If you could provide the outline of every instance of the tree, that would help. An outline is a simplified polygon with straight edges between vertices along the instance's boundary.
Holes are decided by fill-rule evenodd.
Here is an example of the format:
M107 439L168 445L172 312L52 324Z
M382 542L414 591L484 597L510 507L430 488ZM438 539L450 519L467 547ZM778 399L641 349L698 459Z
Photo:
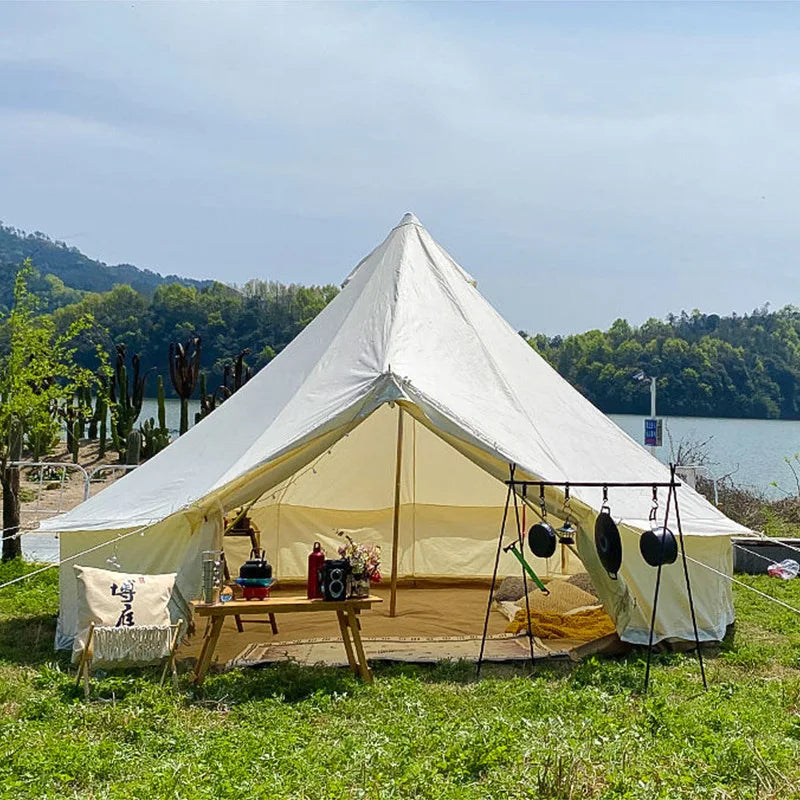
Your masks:
M28 289L28 280L33 273L33 266L28 258L16 274L11 309L3 323L6 345L4 354L0 359L0 481L3 491L3 561L21 555L20 541L15 535L19 529L19 468L9 463L20 457L22 435L41 440L52 440L58 433L59 423L54 413L59 404L85 393L86 388L96 386L97 380L93 372L74 363L79 338L95 324L88 315L74 320L63 334L57 334L51 317L37 315L38 308L37 299Z

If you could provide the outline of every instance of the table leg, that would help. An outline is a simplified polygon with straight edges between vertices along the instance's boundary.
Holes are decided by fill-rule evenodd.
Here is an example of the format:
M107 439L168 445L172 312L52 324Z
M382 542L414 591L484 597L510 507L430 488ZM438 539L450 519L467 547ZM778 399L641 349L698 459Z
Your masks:
M273 635L278 635L278 628L275 614L271 613L267 616L269 616L269 621Z
M348 607L348 621L358 659L359 669L361 676L365 683L371 683L373 679L372 674L367 661L360 635L360 621L354 609Z
M352 644L348 625L348 621L343 611L337 611L337 616L341 634L347 657L350 668L357 674L360 672L358 664L354 656Z
M214 616L209 637L205 641L201 654L195 669L194 683L198 685L202 684L215 649L222 627L224 620L224 616Z
M240 615L234 615L235 623L236 623L237 631L240 633L244 632L244 630L242 620Z

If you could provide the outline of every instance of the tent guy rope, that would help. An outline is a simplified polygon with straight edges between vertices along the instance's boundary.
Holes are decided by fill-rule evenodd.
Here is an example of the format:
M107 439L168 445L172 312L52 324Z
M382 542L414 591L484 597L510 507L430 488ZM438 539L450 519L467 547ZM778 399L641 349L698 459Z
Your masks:
M793 612L800 615L800 609L796 608L785 602L773 596L761 591L734 577L716 569L686 554L686 559L712 572L717 575L726 579L740 586Z
M68 557L44 566L26 574L0 584L0 590L12 585L23 581L54 568L60 567L64 564L108 546L117 544L120 541L136 534L143 535L146 531L154 526L154 524L150 524L125 533Z

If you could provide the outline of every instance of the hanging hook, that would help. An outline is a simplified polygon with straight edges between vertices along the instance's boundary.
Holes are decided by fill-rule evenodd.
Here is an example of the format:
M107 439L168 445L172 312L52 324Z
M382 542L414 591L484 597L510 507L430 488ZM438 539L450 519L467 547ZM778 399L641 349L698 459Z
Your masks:
M610 514L610 508L608 498L608 486L603 484L602 491L602 500L601 504L600 513Z
M542 521L546 518L547 514L545 496L545 488L543 484L540 484L539 487L540 491L539 502L541 513Z
M653 485L652 490L652 502L651 509L649 515L649 521L653 522L657 522L657 513L659 505L658 500L658 487L655 485Z
M568 482L564 484L564 497L563 504L562 513L566 522L569 520L570 508L571 497L570 496L570 486Z

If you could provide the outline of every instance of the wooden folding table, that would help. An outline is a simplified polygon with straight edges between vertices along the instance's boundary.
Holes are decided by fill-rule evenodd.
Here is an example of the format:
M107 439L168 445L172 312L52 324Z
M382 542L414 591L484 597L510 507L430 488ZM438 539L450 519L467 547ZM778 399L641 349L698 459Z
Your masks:
M349 665L366 682L372 682L372 673L368 665L360 634L360 612L383 600L379 597L370 595L362 598L353 598L341 601L310 600L304 597L278 597L261 600L232 600L225 603L193 603L194 613L201 617L210 617L211 624L195 669L194 683L198 685L202 683L212 659L226 617L238 617L248 615L271 615L281 613L313 613L336 612L343 642Z

